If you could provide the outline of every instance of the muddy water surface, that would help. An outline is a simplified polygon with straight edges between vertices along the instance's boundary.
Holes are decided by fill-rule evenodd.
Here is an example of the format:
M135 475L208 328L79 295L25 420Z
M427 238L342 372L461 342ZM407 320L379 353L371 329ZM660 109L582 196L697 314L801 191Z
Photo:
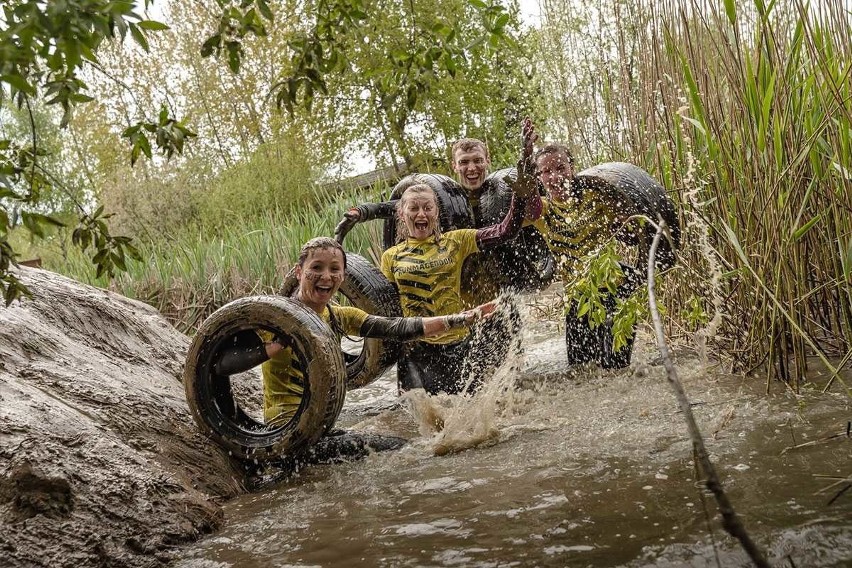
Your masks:
M565 372L562 334L556 324L527 316L523 356L514 369L505 369L474 399L399 400L391 373L366 388L349 393L341 424L351 430L402 436L411 442L400 451L375 454L359 462L308 467L292 478L228 503L224 529L186 551L174 565L183 568L308 566L749 566L746 556L721 528L714 501L696 477L686 430L651 336L640 334L631 369L608 373L592 368ZM775 386L776 394L765 396L762 379L744 379L724 373L719 366L703 364L688 347L676 349L677 367L723 484L747 529L775 566L852 566L852 490L836 496L849 482L832 485L852 474L852 440L844 435L852 413L848 396L811 391L796 397ZM436 433L424 416L442 416L445 431Z

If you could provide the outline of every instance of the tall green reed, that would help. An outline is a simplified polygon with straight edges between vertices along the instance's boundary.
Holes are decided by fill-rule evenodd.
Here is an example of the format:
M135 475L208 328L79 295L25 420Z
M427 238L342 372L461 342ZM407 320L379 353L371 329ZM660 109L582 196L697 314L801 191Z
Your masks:
M600 90L612 125L604 145L649 169L673 189L687 223L686 243L693 242L702 225L710 229L712 261L721 263L723 270L724 316L717 341L739 370L765 368L767 380L778 377L795 389L812 379L807 358L816 353L831 370L830 356L852 356L852 298L849 285L852 250L852 78L852 20L850 13L838 2L742 3L727 0L722 4L705 0L663 0L635 5L614 1L617 33L615 65L601 75L607 87ZM666 300L677 310L700 296L710 310L708 252L688 244L673 280L682 286Z
M317 190L312 202L285 209L270 209L262 214L245 217L236 216L227 224L213 228L201 226L184 228L165 239L138 243L143 261L129 261L127 272L118 275L111 281L103 277L95 280L91 263L79 253L71 253L65 261L58 259L49 263L46 267L84 282L111 289L126 296L144 301L155 307L180 330L190 333L212 312L226 303L243 296L278 293L285 276L295 263L301 245L312 237L324 235L331 236L343 213L350 205L379 198L384 188L378 186L368 189L349 190L339 193L328 190ZM373 258L380 249L379 227L367 227L352 230L345 242L345 249Z

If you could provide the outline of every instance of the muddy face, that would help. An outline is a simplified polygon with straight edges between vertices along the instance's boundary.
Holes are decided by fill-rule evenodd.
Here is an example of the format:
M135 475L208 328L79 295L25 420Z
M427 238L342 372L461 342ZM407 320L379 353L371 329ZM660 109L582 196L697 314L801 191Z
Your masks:
M345 261L342 253L339 249L329 248L320 248L310 251L304 263L296 267L296 276L299 283L298 299L318 313L322 312L337 292L344 279Z
M406 197L402 207L400 215L410 237L416 239L426 239L434 233L438 223L438 208L434 195L430 196L421 194L416 196L410 196Z
M536 161L537 172L537 176L542 185L552 200L557 201L564 201L570 195L569 190L569 185L574 176L574 169L569 158L562 152L542 154Z
M484 150L479 147L469 151L458 150L453 157L453 169L457 175L460 183L466 190L473 191L478 190L482 185L488 173L490 162L486 155Z

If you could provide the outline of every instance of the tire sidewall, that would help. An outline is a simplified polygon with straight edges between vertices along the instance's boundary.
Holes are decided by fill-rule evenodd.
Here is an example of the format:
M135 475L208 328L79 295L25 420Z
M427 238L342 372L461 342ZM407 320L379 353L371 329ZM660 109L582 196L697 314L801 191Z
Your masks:
M223 306L204 321L194 337L189 349L183 377L187 400L192 416L203 433L211 438L230 454L243 459L265 460L282 456L297 454L314 443L333 426L342 408L345 395L345 369L342 354L333 333L317 315L295 300L273 296L257 296L239 299ZM212 370L217 349L239 332L260 328L287 335L305 366L305 392L296 415L285 425L273 428L251 418L240 411L233 413L228 410L230 392L230 377L218 375Z

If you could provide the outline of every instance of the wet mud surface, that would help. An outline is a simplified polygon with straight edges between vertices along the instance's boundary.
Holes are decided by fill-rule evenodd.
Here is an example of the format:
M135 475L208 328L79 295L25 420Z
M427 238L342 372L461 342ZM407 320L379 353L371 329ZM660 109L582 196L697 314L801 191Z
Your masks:
M19 275L35 296L0 310L0 567L158 566L168 564L176 548L216 529L223 522L221 503L243 491L241 476L225 455L200 436L187 408L181 376L189 340L147 305L39 269L22 269Z

